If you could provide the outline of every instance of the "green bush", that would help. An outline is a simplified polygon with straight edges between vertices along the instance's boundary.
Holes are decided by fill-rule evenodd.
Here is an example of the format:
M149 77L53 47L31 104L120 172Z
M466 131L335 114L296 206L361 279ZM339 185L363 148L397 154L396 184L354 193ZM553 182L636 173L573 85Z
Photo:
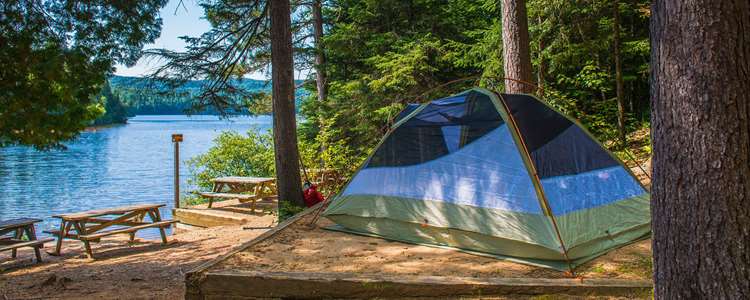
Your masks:
M214 140L215 145L206 152L189 160L188 164L191 174L190 184L205 190L210 190L212 186L211 179L224 176L240 176L273 177L275 172L274 163L273 140L270 132L263 133L251 128L245 135L234 132L224 132Z
M206 191L211 189L213 184L210 179L225 176L246 176L275 177L273 139L271 131L261 132L251 129L245 135L234 132L224 132L214 140L215 145L206 152L189 160L188 165L191 175L188 183L202 190ZM308 176L313 177L313 169L334 169L342 177L347 178L361 162L363 158L355 156L352 151L343 140L335 140L330 137L337 132L330 132L319 135L313 140L308 139L302 134L299 138L299 148L302 159L302 168L307 171ZM282 201L279 208L279 215L281 220L300 212L304 208ZM201 204L207 201L196 195L198 191L194 191L191 195L185 196L182 201L187 205ZM335 186L324 186L319 190L327 197L340 188L340 184ZM301 169L302 180L306 180L304 173ZM318 181L318 178L308 178L312 181Z

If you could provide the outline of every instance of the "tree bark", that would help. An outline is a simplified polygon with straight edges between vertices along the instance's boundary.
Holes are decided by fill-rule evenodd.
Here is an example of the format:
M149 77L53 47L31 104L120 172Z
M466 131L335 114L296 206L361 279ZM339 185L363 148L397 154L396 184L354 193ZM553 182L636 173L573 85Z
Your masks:
M538 57L539 61L537 79L537 86L541 89L543 89L545 84L546 70L546 66L543 53L546 47L544 40L544 36L543 35L539 37L539 52ZM537 20L537 24L541 27L542 21L541 16L538 16Z
M529 42L528 23L525 0L503 0L502 7L502 30L504 65L504 71L505 77L521 81L505 80L505 89L507 93L533 93L535 90L535 86L528 84L533 82L533 75L530 55Z
M621 46L620 31L620 23L619 0L613 0L614 20L613 24L615 69L616 73L616 93L618 112L618 126L620 147L624 148L627 147L627 143L625 125L625 113L624 96L622 72L620 50Z
M279 201L286 201L301 206L305 206L302 196L298 146L297 141L294 95L293 60L291 27L290 4L288 0L272 0L268 2L270 6L270 22L272 73L273 130L274 136L275 164Z
M654 144L652 205L655 294L657 299L750 299L750 3L746 0L703 0L677 1L657 0L652 3L651 29L652 55L652 131Z
M327 78L325 68L325 55L322 44L323 29L322 6L321 0L314 0L312 5L313 27L314 41L316 49L315 61L316 81L318 96L318 101L324 101L327 96Z

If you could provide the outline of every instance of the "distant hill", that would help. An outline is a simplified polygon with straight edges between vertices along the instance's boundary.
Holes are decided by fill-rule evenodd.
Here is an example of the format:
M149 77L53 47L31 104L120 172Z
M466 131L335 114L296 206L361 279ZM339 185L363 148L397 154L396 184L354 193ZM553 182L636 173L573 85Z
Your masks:
M202 80L192 81L172 93L165 95L159 91L151 88L148 79L140 77L113 76L108 79L113 93L118 97L125 107L129 116L138 115L155 115L184 114L192 105L196 101L192 96L199 93L201 88L206 82ZM267 81L248 79L244 79L238 85L250 92L264 92L271 93L271 83ZM306 90L301 89L296 90L297 105L306 94ZM207 108L206 110L196 113L199 114L218 114L214 108ZM233 113L246 114L250 114L247 110ZM297 81L298 85L302 81Z

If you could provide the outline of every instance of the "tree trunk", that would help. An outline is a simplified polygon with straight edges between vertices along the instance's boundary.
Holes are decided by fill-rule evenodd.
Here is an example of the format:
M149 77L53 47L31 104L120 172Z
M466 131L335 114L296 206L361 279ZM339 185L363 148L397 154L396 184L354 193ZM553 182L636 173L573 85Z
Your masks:
M621 45L620 34L620 23L619 0L613 0L614 20L613 24L614 40L614 53L616 77L616 94L618 110L618 126L620 147L625 148L627 147L625 124L624 94L623 85L622 70L620 52Z
M293 67L290 4L288 0L273 0L268 2L270 6L270 22L272 70L272 89L273 123L275 158L275 163L279 201L286 201L304 207L304 202L302 196L298 146L297 141L294 90Z
M652 205L655 294L657 299L750 299L750 3L746 0L726 0L678 1L656 0L652 6L651 28L652 50L652 124L654 148Z
M502 30L504 65L504 71L505 77L521 81L505 80L505 91L508 93L533 93L535 90L535 86L528 84L533 82L533 76L530 55L528 25L525 0L503 0L502 9Z
M314 0L312 6L314 41L316 49L315 62L316 76L316 80L318 96L318 101L324 101L327 96L327 78L325 68L325 55L322 44L323 29L322 6L321 0Z
M540 89L544 88L545 83L546 69L546 65L544 59L543 51L545 50L546 46L544 42L544 37L542 34L539 38L539 52L538 57L539 61L537 79L537 85ZM539 26L541 26L542 22L541 16L538 16L537 21Z

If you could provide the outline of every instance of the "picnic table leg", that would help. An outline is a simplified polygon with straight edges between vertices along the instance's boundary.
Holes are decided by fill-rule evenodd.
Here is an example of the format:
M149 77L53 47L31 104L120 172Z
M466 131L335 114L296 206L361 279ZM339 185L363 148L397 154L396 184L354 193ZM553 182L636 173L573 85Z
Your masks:
M31 241L37 240L34 224L29 225L25 227L26 234L30 242ZM42 261L40 247L44 245L35 245L34 247L35 255L37 263L41 263Z
M256 185L253 187L253 193L255 196L253 200L252 198L251 205L251 213L254 213L255 211L256 202L257 200L262 198L264 196L262 195L265 183L261 183Z
M15 228L14 239L20 240L22 238L23 234L22 230L21 228L17 228L16 230ZM12 258L16 258L17 256L17 249L12 249Z
M224 186L224 184L222 183L214 183L212 190L212 192L218 193L219 191L220 193ZM207 207L210 208L212 207L213 198L209 196L208 200L209 202Z
M139 213L138 216L137 214L133 220L136 222L143 222L144 216L145 218L145 213ZM135 236L135 232L130 232L129 235L129 240L131 243L134 242Z
M158 208L153 208L155 209L149 210L149 215L151 218L153 222L160 222L161 220L160 212L159 212ZM167 240L166 233L163 227L158 227L159 229L162 240L162 242L165 246L167 244Z
M80 234L81 235L85 235L86 233L84 227L85 229L85 224L83 224L79 221L74 222L74 224L77 234L80 240ZM93 252L91 248L90 243L88 240L81 240L83 242L87 256L88 258L93 259Z
M52 253L49 253L56 256L59 256L61 252L61 248L63 240L71 226L71 224L65 220L61 220L60 230L59 231L58 235L58 239L56 243L55 251Z

